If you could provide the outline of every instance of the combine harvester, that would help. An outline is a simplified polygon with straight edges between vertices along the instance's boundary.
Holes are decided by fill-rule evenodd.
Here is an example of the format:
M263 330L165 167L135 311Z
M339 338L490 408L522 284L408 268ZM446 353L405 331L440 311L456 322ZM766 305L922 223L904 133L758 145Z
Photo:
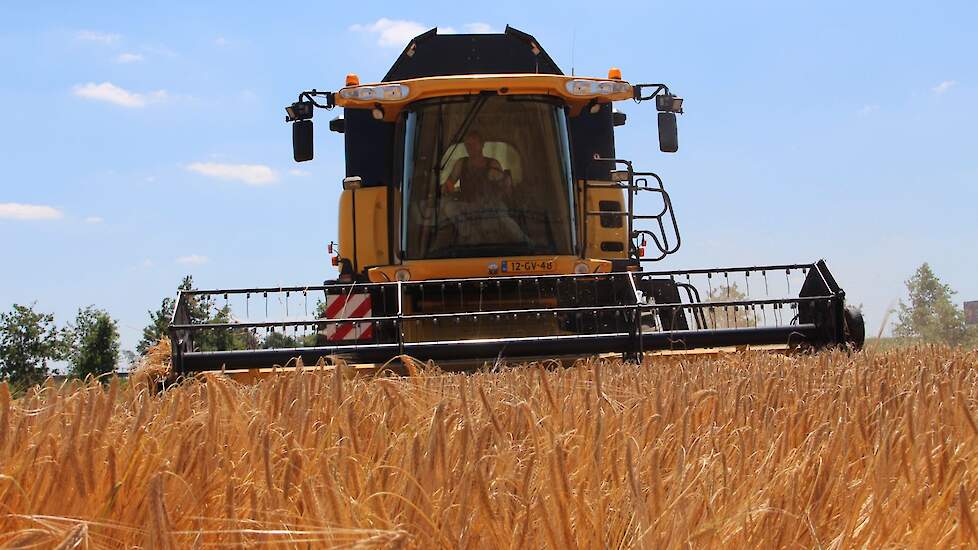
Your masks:
M338 92L306 91L288 109L296 162L313 159L313 110L343 107L343 115L329 121L329 129L345 137L346 171L339 206L339 247L329 246L340 276L322 285L181 292L169 327L176 375L218 370L244 377L300 357L305 366L339 357L354 364L379 365L403 355L463 368L503 359L516 361L613 353L636 359L646 353L684 353L732 348L801 349L863 345L862 314L845 304L845 294L822 261L800 264L669 271L644 269L680 249L680 235L669 195L656 173L636 171L631 160L616 158L614 128L626 123L625 114L613 110L613 101L652 101L657 109L659 149L670 154L678 150L676 116L684 103L663 84L631 84L613 67L605 79L564 75L534 37L509 27L502 34L438 35L435 28L411 40L380 83L363 85L352 73ZM193 318L200 301L226 307L226 323ZM652 213L636 214L637 205L653 205Z

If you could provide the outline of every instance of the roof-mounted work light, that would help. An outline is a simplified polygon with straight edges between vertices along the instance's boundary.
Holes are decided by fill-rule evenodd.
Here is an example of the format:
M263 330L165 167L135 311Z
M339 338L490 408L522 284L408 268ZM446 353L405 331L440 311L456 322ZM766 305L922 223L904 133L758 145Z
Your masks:
M659 112L683 113L682 106L684 100L680 97L668 93L655 96L656 108Z
M570 94L580 96L603 96L617 94L628 93L632 88L628 83L622 81L576 79L565 82L565 88Z
M290 122L306 120L313 118L313 110L314 104L310 101L300 101L294 103L286 108L287 114L286 122Z
M404 99L409 95L410 91L408 86L401 84L388 84L384 85L347 87L340 90L339 95L344 99L356 101L399 101Z

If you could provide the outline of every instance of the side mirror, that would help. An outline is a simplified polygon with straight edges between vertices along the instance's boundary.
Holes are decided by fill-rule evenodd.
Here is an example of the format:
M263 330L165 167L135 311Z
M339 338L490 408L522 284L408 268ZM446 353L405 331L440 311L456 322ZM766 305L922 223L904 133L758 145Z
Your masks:
M310 120L300 120L293 123L292 127L293 135L293 148L294 160L297 162L303 162L313 159L314 154L313 137L313 122Z
M661 152L673 153L678 151L678 134L676 114L672 112L658 112L658 127L659 147Z

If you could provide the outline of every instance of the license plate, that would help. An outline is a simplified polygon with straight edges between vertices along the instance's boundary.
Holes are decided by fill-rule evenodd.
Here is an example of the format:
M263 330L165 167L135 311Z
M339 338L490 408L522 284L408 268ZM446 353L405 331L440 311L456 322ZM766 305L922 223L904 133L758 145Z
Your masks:
M554 260L505 260L501 262L501 273L533 273L552 272L554 269Z

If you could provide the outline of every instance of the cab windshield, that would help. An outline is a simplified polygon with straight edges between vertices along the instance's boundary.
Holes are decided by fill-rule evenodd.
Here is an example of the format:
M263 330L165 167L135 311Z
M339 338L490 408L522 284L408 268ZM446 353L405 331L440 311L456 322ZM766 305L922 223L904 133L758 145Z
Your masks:
M559 104L544 97L480 95L420 102L412 107L403 119L404 135L404 157L401 244L406 259L572 254L574 250L573 194L565 111Z

